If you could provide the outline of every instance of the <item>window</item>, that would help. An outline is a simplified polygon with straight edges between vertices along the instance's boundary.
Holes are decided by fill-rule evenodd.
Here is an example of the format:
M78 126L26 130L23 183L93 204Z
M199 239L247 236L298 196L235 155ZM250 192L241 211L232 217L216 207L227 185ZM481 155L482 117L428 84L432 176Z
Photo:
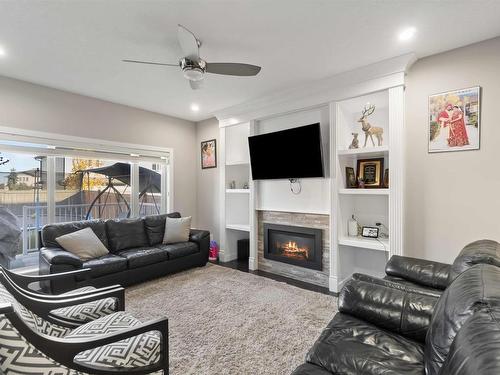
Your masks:
M18 245L8 249L4 246L0 246L0 264L10 268L14 268L38 265L38 251L40 247L39 233L44 224L92 219L126 218L168 212L172 198L168 188L171 184L169 162L171 150L161 150L133 149L116 145L105 147L105 150L92 149L95 145L78 145L71 149L66 142L61 146L46 145L42 143L3 139L0 142L0 205L8 210L14 226L20 234ZM0 127L0 137L3 135Z

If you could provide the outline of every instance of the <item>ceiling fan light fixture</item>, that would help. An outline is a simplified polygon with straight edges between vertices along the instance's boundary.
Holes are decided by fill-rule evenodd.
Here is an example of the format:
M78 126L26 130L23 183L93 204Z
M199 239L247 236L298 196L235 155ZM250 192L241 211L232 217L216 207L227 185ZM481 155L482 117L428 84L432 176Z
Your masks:
M206 64L204 60L194 61L188 58L184 58L180 60L180 66L183 71L184 77L192 81L199 81L203 79L204 74L206 70Z
M197 81L202 80L204 75L204 71L202 69L196 68L188 68L183 71L184 77L192 81Z

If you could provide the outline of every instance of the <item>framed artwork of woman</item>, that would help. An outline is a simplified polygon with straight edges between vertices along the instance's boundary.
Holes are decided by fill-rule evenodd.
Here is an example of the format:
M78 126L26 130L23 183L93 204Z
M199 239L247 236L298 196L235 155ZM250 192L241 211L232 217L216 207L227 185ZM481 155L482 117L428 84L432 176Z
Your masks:
M201 142L201 165L202 169L215 168L217 167L216 146L216 138L211 140Z
M477 150L480 148L480 94L481 88L478 86L469 88L442 93L429 96L428 152L434 152Z

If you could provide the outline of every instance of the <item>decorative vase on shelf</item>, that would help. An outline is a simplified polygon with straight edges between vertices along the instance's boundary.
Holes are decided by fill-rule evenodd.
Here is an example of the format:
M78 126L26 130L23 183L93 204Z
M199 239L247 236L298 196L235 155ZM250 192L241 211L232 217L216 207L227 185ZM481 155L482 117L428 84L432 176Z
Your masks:
M358 223L355 218L353 214L352 217L348 222L348 234L350 237L354 237L358 236Z

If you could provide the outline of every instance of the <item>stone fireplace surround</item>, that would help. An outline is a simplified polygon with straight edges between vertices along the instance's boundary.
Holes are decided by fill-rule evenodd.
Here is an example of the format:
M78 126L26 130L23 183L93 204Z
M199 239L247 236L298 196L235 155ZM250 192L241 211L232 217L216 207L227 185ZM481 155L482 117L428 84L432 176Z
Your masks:
M329 215L319 214L259 210L257 218L258 220L258 244L257 248L258 256L258 268L263 271L287 277L328 288L330 260L329 251L330 244ZM322 259L322 270L315 270L306 268L264 258L264 223L287 225L314 228L322 230L322 246L323 250Z

